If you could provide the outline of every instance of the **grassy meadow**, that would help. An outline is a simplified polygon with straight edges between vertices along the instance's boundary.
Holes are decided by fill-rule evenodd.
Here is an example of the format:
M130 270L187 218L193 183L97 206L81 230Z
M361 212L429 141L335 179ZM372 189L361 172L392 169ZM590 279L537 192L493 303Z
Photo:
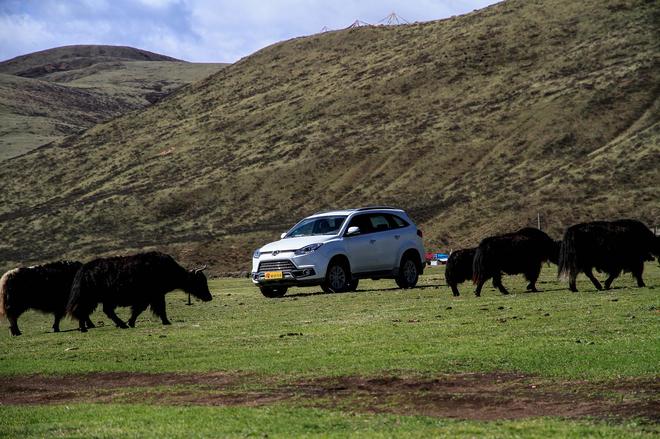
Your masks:
M228 436L303 436L344 437L356 434L377 437L479 436L488 437L649 437L659 432L657 423L628 415L621 418L582 416L568 420L563 417L530 414L519 419L448 419L425 409L408 407L390 394L385 402L368 401L359 391L340 401L308 391L307 384L358 377L372 383L386 376L396 380L422 381L463 374L518 374L515 382L552 389L569 388L602 402L656 404L660 357L660 333L658 324L660 267L647 263L646 288L637 288L627 274L616 281L611 291L599 292L582 276L577 295L555 280L555 267L545 267L539 285L541 293L525 293L522 277L507 277L503 280L513 294L503 297L489 286L478 299L471 293L472 286L464 283L461 296L454 298L444 284L443 268L429 268L415 290L398 290L392 281L363 281L356 293L322 294L318 288L292 289L283 299L265 299L248 279L214 279L209 284L215 300L186 306L186 296L178 291L168 295L168 314L174 325L165 327L148 312L141 316L135 329L119 330L98 310L91 318L100 327L82 335L71 321L62 324L63 333L51 333L51 317L29 311L18 321L24 336L11 338L5 326L0 334L0 377L10 384L30 374L58 378L80 373L160 373L229 379L212 391L194 380L142 387L131 383L95 392L93 379L88 389L77 389L75 399L0 405L0 436L55 437L187 437ZM641 382L646 390L621 394L613 389ZM294 389L285 399L275 391L281 388ZM120 309L119 317L128 318L128 309ZM429 397L422 388L419 398ZM66 386L55 389L66 393Z

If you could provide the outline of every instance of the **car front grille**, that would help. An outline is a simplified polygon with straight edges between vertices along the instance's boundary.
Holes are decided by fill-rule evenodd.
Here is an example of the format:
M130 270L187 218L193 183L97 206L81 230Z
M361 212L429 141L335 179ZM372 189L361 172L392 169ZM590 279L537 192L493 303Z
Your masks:
M294 264L289 260L274 260L272 261L265 261L260 263L258 271L260 272L269 271L278 271L295 270L296 268Z

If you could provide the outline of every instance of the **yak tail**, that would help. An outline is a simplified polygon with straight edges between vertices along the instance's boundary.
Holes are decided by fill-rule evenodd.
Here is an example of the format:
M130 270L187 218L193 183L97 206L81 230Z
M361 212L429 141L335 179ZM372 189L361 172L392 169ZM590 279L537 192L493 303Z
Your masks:
M480 283L482 279L486 278L485 253L483 248L477 248L473 261L473 273L472 280L474 284Z
M0 279L0 318L6 316L6 307L8 290L7 284L9 280L18 269L14 269L6 272Z
M453 283L454 281L455 275L454 271L455 271L454 267L455 263L455 258L452 258L450 253L447 263L445 267L445 279L448 284Z
M79 269L75 275L71 286L71 290L68 303L66 309L67 314L74 315L74 313L80 304L81 294L83 279L83 270Z
M568 279L569 276L577 271L577 262L576 251L575 234L569 229L564 236L564 238L561 243L559 254L558 273L558 277L564 280Z

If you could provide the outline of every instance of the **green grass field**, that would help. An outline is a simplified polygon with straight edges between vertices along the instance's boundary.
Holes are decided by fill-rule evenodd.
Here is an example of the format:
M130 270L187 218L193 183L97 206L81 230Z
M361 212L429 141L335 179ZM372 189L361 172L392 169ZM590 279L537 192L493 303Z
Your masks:
M18 320L24 336L11 338L5 324L0 336L0 437L92 437L325 436L337 437L359 435L382 437L404 436L567 437L640 437L657 435L660 340L658 324L660 267L647 263L646 288L634 288L634 281L626 275L615 281L613 290L598 293L582 276L577 295L555 280L555 267L546 268L538 285L542 293L524 293L522 277L506 277L504 282L514 294L503 296L488 287L480 298L473 297L472 286L464 283L461 297L454 298L444 284L443 268L429 268L415 290L395 290L393 281L363 281L357 293L321 294L319 288L293 289L282 299L265 299L248 279L219 279L209 282L214 301L185 306L186 298L180 291L168 294L168 312L173 325L165 328L149 313L142 314L135 329L117 330L100 311L91 316L100 326L85 335L75 331L75 323L67 321L59 334L50 333L51 317L29 311ZM87 384L73 385L82 372ZM127 319L128 309L120 309L119 315ZM452 395L449 401L437 401L443 395ZM462 387L448 391L449 382ZM497 411L500 402L507 412Z

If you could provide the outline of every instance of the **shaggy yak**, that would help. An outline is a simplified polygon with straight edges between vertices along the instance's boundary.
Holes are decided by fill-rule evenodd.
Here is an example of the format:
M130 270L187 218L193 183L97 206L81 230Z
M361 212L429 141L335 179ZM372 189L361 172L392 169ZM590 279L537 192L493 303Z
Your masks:
M619 276L622 271L631 273L636 280L639 287L645 286L642 277L645 260L653 260L653 255L660 258L660 237L656 237L644 224L636 220L626 219L608 222L604 221L598 221L573 225L566 230L561 246L559 266L559 276L568 277L570 290L577 293L576 282L577 275L583 271L598 290L602 289L600 282L595 278L592 272L594 268L609 275L604 283L605 289L609 289L614 279Z
M528 281L527 290L537 292L535 284L539 276L543 262L548 261L558 264L559 242L552 240L546 233L534 228L524 228L515 232L486 238L480 243L475 254L473 264L473 281L476 285L475 295L480 296L483 285L488 279L493 278L493 286L497 287L503 295L508 293L501 280L502 273L510 274L523 274Z
M54 314L53 332L60 332L59 324L61 319L65 314L67 304L70 296L71 286L76 273L83 264L79 262L67 261L61 261L38 266L16 268L5 273L0 280L0 315L6 316L10 324L10 333L15 336L22 335L16 322L20 315L28 309L35 309L47 313ZM95 326L87 319L86 324L91 327Z
M104 313L120 328L134 327L137 318L149 305L154 314L159 317L164 325L170 324L166 314L165 294L176 289L181 289L204 301L213 300L208 288L207 280L201 269L187 271L182 267L169 255L157 252L151 252L134 255L96 259L83 265L76 275L72 286L70 300L66 310L79 321L80 332L86 332L85 323L98 304L102 302ZM129 307L133 310L127 324L116 315L115 310L116 306Z
M447 283L451 288L454 296L459 296L458 284L472 279L473 275L473 260L476 252L476 248L469 248L453 251L450 255L448 259L445 271L445 278Z

